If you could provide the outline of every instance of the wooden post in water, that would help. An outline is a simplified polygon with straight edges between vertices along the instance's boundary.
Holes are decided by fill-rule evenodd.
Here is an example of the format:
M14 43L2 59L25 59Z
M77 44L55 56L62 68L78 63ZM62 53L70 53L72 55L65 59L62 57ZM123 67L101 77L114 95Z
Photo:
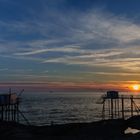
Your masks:
M109 117L109 119L111 114L110 113L110 100L108 100L108 109Z
M3 104L1 107L1 119L3 122L3 112L4 108L3 110Z
M131 103L131 118L133 115L133 96L130 97Z
M115 99L115 115L114 113L115 117L116 119L117 113L117 99Z
M122 104L122 117L124 120L124 98L123 97L121 98Z
M5 107L5 119L7 122L7 104Z
M118 97L117 102L118 113L118 117L120 117L120 112L119 107L120 109L119 105L120 101Z
M104 121L105 117L105 100L103 100L103 104L102 111L102 118Z
M113 110L113 99L111 97L111 119L115 118L114 117Z

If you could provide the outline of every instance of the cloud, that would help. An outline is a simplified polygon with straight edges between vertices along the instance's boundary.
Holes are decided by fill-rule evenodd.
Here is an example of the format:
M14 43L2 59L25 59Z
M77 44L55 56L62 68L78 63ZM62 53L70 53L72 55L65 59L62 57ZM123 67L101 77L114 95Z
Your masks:
M47 65L51 64L55 66L57 64L69 65L73 68L73 72L75 66L81 66L81 68L98 69L100 73L97 74L103 75L105 70L106 76L113 72L118 71L123 73L136 72L140 71L140 61L139 63L140 53L139 47L140 43L140 25L135 22L134 19L129 19L125 17L107 12L103 10L92 9L86 12L72 11L64 13L58 10L50 10L47 5L43 5L48 7L40 11L40 13L32 12L34 14L33 18L20 21L0 21L1 32L0 39L0 57L5 57L10 59L11 58L16 59L16 61L24 60L25 62L29 60L36 62L39 65ZM120 74L116 72L116 76ZM40 67L40 74L42 70Z
M9 69L7 68L1 68L0 71L7 71Z
M23 54L23 56L27 55L31 55L43 53L48 52L63 52L70 53L81 52L81 50L77 48L80 48L77 46L74 47L74 46L71 47L62 47L50 49L44 49L38 50L34 50L30 52L16 53L13 55L17 55L22 56Z

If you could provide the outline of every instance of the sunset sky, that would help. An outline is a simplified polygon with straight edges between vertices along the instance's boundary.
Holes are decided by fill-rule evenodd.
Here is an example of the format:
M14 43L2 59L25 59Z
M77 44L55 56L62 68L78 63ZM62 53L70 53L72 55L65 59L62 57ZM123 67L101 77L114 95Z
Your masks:
M136 83L139 84L140 76L140 0L0 0L0 87L18 87L38 89L61 90L71 90L108 89L127 89L131 85Z

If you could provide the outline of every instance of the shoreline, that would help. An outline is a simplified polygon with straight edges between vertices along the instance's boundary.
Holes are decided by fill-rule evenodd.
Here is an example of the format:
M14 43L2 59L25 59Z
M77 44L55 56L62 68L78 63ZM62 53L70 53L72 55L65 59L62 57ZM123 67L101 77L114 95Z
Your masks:
M125 134L124 131L130 126L134 128L135 127L140 129L140 124L139 126L140 120L140 116L136 116L126 120L121 119L107 120L103 120L95 122L87 123L73 123L57 125L48 125L42 126L26 125L22 124L13 122L7 122L1 121L0 124L0 136L5 139L24 140L30 139L31 140L39 140L39 139L43 140L47 139L48 140L58 139L63 140L89 140L95 139L99 140L110 139L119 139L119 140L123 139L127 139L131 140L140 138L140 133L134 134Z

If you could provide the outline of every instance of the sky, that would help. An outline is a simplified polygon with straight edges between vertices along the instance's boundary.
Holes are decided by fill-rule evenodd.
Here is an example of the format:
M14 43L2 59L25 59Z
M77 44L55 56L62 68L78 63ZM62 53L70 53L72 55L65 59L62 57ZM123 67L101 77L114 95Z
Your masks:
M140 23L140 7L139 9L140 1L138 0L0 0L0 87L3 88L12 87L39 90L62 90L66 91L75 90L92 90L99 89L97 90L108 89L128 89L131 84L136 83L140 83Z

